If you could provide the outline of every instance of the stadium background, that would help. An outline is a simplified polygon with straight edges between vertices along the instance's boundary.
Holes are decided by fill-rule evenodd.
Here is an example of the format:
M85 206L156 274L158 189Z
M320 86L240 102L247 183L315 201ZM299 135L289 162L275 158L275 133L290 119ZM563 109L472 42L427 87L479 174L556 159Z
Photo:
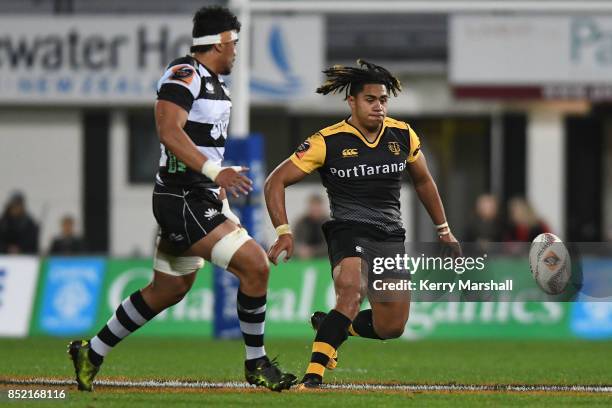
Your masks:
M263 141L261 148L248 150L257 183L306 137L348 114L342 97L319 97L313 91L322 79L321 70L334 63L353 64L358 56L385 66L400 77L405 91L390 102L389 116L408 121L421 136L428 162L445 204L449 221L459 241L465 235L476 198L487 191L496 194L503 205L514 196L525 196L556 234L567 242L603 242L612 240L612 68L612 8L604 2L499 2L502 12L487 11L486 1L385 2L390 8L361 13L363 2L353 2L353 12L339 10L350 7L334 1L328 13L318 13L309 2L262 2L270 4L292 3L303 10L258 11L254 0L250 33L241 33L249 55L242 54L249 78L250 100L245 99L240 73L231 78L236 103L230 136ZM192 12L205 4L229 4L224 1L168 1L4 0L0 4L0 200L18 189L26 194L28 208L40 224L40 256L0 256L0 336L44 338L92 335L124 296L147 282L156 228L150 209L150 193L159 153L152 112L154 85L167 61L188 51ZM489 310L467 304L414 304L404 340L450 339L541 340L611 339L612 335L612 304L550 304L515 301ZM293 261L273 269L266 334L271 340L294 338L306 345L312 335L305 322L313 310L334 305L326 260ZM159 317L135 336L174 338L232 337L234 307L226 292L236 283L207 266L184 301ZM63 214L73 213L92 254L87 258L56 258L43 256ZM409 242L433 240L432 224L407 182L402 192L402 207ZM266 246L273 238L273 230L257 195L248 201L234 203L252 222L251 231ZM304 212L308 196L322 189L313 176L289 190L287 207L292 221ZM612 270L612 255L596 260L603 271ZM611 384L609 370L591 382ZM594 345L602 350L609 357L609 340ZM215 320L226 320L228 331L215 326ZM529 270L525 259L516 266Z

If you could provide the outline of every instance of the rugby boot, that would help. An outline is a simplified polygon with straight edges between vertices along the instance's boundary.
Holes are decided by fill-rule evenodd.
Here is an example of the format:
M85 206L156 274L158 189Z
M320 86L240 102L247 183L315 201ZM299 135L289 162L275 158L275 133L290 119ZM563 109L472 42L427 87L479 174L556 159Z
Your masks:
M318 376L314 376L310 375L306 374L308 375L305 375L301 382L297 385L296 390L300 391L309 390L313 390L320 389L322 385L322 382Z
M281 371L275 357L272 361L265 357L258 360L254 369L250 370L245 366L245 377L248 383L253 385L262 386L274 391L280 392L289 388L297 383L297 378L295 375Z
M83 391L93 391L93 381L100 368L100 366L93 365L88 356L90 345L87 340L74 340L68 346L68 353L73 363L75 371L77 384L78 384L78 390Z

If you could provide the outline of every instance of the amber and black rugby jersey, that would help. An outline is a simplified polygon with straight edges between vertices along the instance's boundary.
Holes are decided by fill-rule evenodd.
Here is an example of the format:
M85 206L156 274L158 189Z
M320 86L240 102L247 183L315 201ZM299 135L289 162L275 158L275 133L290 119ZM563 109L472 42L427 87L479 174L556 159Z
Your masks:
M369 224L387 232L403 231L400 208L400 190L401 174L409 164L417 160L420 153L420 142L416 133L404 122L386 118L378 137L371 143L358 130L347 122L343 121L319 131L301 144L290 159L297 167L307 173L318 170L329 197L332 219Z
M216 164L221 165L223 160L231 107L229 92L224 83L223 79L214 74L192 57L188 56L173 60L158 83L158 100L165 100L177 104L188 112L188 117L184 130L200 151ZM185 187L197 186L216 190L218 186L205 176L190 169L162 144L158 173L156 179L158 183L163 185Z

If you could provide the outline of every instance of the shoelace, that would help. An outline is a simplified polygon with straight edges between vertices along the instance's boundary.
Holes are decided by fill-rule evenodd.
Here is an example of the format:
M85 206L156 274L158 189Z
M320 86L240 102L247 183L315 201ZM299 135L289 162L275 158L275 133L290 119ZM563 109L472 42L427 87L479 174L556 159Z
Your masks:
M262 371L264 370L271 374L275 374L274 375L279 377L279 379L283 377L286 374L279 368L278 356L277 356L272 359L267 359L263 365L261 367Z

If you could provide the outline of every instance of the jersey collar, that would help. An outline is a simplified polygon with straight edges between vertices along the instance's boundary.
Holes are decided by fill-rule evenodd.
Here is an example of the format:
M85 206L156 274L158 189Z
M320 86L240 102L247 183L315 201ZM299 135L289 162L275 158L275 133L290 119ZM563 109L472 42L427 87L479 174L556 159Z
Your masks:
M349 116L343 120L345 129L343 129L346 133L350 133L356 136L364 142L368 147L373 148L377 147L386 128L386 119L384 120L379 133L376 138L373 142L369 142L359 129L354 126L348 122Z

